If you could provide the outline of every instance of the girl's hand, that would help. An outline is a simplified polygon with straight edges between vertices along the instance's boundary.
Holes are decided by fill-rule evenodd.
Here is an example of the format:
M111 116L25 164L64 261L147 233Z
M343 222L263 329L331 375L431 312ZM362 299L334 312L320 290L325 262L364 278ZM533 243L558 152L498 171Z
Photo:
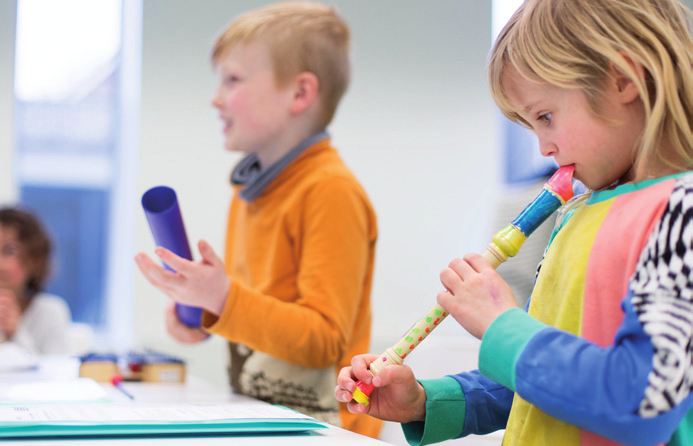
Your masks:
M214 252L210 245L204 241L200 241L198 245L202 260L197 263L180 257L168 250L160 247L156 248L155 252L160 259L177 272L173 272L165 269L156 263L145 254L141 253L136 256L135 260L139 268L147 280L153 285L176 302L186 305L202 308L217 316L221 315L230 289L231 279L226 273L223 262Z
M0 331L6 339L11 339L14 335L18 327L21 314L21 309L13 292L6 289L0 289Z
M173 338L182 343L191 344L197 343L208 338L209 334L201 328L193 328L189 327L180 321L177 315L176 310L175 302L169 300L165 313L165 319L167 331Z
M517 307L511 288L482 256L478 254L468 254L462 259L455 259L440 274L441 281L446 290L437 294L437 301L442 306L471 334L480 339L493 320L507 310Z
M416 379L410 367L403 365L392 365L384 367L374 378L368 370L368 365L376 359L378 355L367 354L355 356L351 362L351 366L342 368L338 376L337 385L335 389L335 396L338 401L347 403L348 410L353 413L364 413L383 420L404 423L415 421L423 421L425 417L426 394L423 388ZM357 379L367 384L372 384L376 387L369 396L369 405L365 406L352 400L352 394L356 390Z

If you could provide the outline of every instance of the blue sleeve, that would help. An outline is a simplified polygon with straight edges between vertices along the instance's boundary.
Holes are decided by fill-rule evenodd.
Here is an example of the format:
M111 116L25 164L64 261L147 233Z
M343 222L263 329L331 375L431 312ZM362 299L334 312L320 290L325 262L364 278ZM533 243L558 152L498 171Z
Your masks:
M419 381L426 391L426 418L424 422L414 422L402 424L403 432L408 443L413 446L419 446L466 436L472 434L486 434L506 427L514 392L485 377L476 370L436 379Z
M648 383L648 375L652 372L653 346L650 338L645 332L631 304L630 293L622 302L624 319L616 334L613 346L603 348L575 335L550 327L526 322L533 317L519 310L507 312L496 320L485 333L480 354L480 369L486 375L515 390L519 396L548 414L571 424L618 442L633 445L648 445L667 442L693 403L690 396L671 410L650 418L639 416L638 410ZM534 327L526 336L528 341L512 346L514 352L508 351L507 333L513 332L518 325ZM510 362L492 361L503 350L503 356L514 358Z
M463 430L460 437L472 434L479 435L487 434L505 428L507 423L514 395L513 391L482 375L478 370L452 375L462 388L466 402L466 412Z

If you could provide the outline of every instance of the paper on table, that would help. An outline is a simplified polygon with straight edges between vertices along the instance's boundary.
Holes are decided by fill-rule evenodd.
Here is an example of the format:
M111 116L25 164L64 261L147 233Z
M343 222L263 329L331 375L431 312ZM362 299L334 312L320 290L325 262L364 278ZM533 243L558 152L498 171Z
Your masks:
M27 405L0 406L0 438L16 438L70 436L132 436L191 435L284 432L300 432L327 428L327 424L282 407L260 404L245 403L152 405L126 404L33 406Z
M94 380L87 378L76 378L70 379L11 383L0 383L0 404L12 404L69 403L112 402L105 389Z
M245 403L181 404L154 404L148 405L118 404L96 405L24 406L17 405L0 407L0 423L7 422L144 422L150 421L165 422L193 421L197 422L221 420L241 419L245 420L256 419L311 419L307 416L284 408L263 403Z

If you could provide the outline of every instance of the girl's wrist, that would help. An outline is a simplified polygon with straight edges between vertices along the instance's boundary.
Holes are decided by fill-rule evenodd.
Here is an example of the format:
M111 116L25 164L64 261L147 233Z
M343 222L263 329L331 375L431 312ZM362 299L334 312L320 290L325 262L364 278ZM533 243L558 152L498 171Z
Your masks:
M425 390L423 386L417 381L417 388L418 392L417 401L415 405L416 411L412 421L424 422L426 418L426 406L427 398Z

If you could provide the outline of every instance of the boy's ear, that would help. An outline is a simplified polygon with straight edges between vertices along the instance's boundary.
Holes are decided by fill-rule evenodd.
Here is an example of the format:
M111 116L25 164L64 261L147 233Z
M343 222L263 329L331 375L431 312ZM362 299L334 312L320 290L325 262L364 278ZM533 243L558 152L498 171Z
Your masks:
M610 66L612 78L615 84L616 93L624 104L632 102L639 97L639 93L638 86L630 73L626 73L611 62ZM636 75L642 79L644 79L644 70L641 64L634 62L630 57L625 54L622 54L624 60Z
M315 74L308 72L299 73L294 80L294 84L293 98L290 109L292 112L297 114L302 112L315 102L318 95L319 87L319 82Z

